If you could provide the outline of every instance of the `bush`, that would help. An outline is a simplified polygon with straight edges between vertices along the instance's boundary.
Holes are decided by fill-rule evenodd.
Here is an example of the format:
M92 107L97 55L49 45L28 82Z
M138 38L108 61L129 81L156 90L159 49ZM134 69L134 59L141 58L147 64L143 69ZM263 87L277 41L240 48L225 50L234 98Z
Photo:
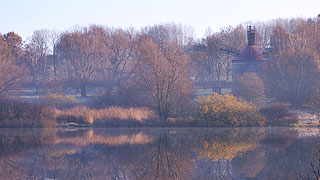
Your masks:
M254 105L232 95L221 95L214 93L207 97L200 97L199 102L200 100L200 118L203 125L208 126L259 126L264 125L264 118L257 111Z
M235 82L233 86L233 94L236 96L241 97L248 101L256 101L264 97L264 85L262 81L255 73L251 72L250 73L246 73L241 76L238 77Z
M46 127L56 127L55 115L53 111L50 109L38 103L32 103L24 101L12 99L0 99L0 127L15 128L21 127L25 128Z
M265 107L260 109L260 113L267 117L266 124L268 126L287 126L298 122L298 120L297 116L289 111L289 104L281 103L274 103L267 107Z

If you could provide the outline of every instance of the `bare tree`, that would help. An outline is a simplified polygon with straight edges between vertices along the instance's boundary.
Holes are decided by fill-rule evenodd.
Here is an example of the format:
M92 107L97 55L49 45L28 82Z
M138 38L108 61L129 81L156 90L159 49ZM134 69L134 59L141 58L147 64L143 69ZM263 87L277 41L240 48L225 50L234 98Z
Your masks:
M51 60L52 60L51 64L53 68L53 71L54 81L57 81L57 70L58 64L57 47L59 40L59 35L58 33L54 31L50 31L49 34L49 42L52 50L51 54L52 56Z
M235 27L236 28L230 27L222 28L220 32L220 36L223 46L231 47L232 48L239 49L239 50L245 47L246 45L246 35L245 29L241 26L239 25ZM231 75L232 71L232 60L234 57L235 56L228 53L224 53L221 55L224 60L223 67L224 65L223 71L224 69L224 76L225 74L227 80L230 80Z
M94 31L93 28L83 28L81 29L63 33L60 39L58 47L60 56L64 59L64 69L61 69L62 72L66 73L68 80L75 81L76 85L80 88L81 94L83 97L87 96L87 89L89 84L97 79L99 69L103 68L104 64L105 57L105 53L106 49L100 38L101 32Z
M26 72L26 70L23 65L19 64L18 59L22 58L21 57L19 53L19 56L18 54L21 50L19 45L21 42L21 37L12 32L5 35L4 36L0 35L0 94L7 91L12 90L12 88L19 84L24 78L24 76ZM14 42L15 38L18 41ZM17 52L17 54L13 53Z
M143 29L142 28L142 33L146 34L152 37L156 43L157 42L160 46L161 47L165 47L165 41L169 41L176 42L179 46L183 47L188 45L193 42L193 31L191 27L181 25L172 23L167 23L169 24L161 24L147 27Z
M9 32L3 35L3 39L7 44L9 49L10 49L13 60L14 63L17 64L21 65L24 63L22 62L23 56L23 50L22 46L23 46L22 42L22 38L17 34L13 32Z
M138 85L141 89L147 100L151 100L153 106L162 120L166 120L172 112L172 106L177 105L184 99L188 99L190 89L189 68L189 57L181 48L177 43L171 42L163 43L162 47L157 43L149 35L142 35L139 40L138 51L140 61L138 63L135 74L136 75L135 79Z
M28 65L31 70L34 83L35 83L36 88L36 92L38 95L39 85L45 83L46 83L46 79L48 75L47 57L49 53L49 47L50 49L49 40L49 31L47 30L38 30L34 32L29 42L26 46L27 57L29 61Z
M218 81L222 80L224 75L228 81L231 74L231 67L232 69L231 62L233 56L220 50L226 47L231 48L238 49L243 47L245 42L245 38L241 38L244 37L244 29L240 26L234 28L230 26L221 29L220 32L212 33L214 34L209 34L199 42L195 43L193 47L192 54L193 68L194 66L195 71L202 75L201 79L203 79L210 82L214 81Z
M269 95L278 98L278 100L289 102L296 106L300 106L308 101L311 95L316 88L319 87L319 80L313 77L319 76L319 55L316 49L318 42L315 40L319 38L313 25L314 24L299 19L290 21L289 30L281 21L277 22L273 29L273 34L272 38L274 47L277 50L266 65L265 70L267 88Z
M106 77L109 83L109 88L112 89L115 87L120 87L122 83L128 80L131 76L134 70L135 63L136 61L134 52L135 44L136 33L132 30L131 31L127 31L120 29L106 29L106 36L105 43L108 49L106 70L107 75Z

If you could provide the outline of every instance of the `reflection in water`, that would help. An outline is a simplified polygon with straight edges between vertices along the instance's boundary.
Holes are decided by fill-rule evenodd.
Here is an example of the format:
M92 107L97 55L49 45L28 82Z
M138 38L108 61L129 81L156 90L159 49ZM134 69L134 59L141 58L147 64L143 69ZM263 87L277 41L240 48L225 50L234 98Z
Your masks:
M125 144L131 144L129 145L138 144L143 144L153 142L153 138L150 137L140 132L136 134L126 135L127 134L121 135L112 135L108 136L98 135L93 132L93 130L87 130L85 133L80 136L72 137L70 137L56 138L54 143L56 144L65 143L72 144L78 146L86 146L90 144L104 144L112 146L117 146Z
M134 179L141 180L173 180L200 179L204 180L219 179L297 179L311 175L310 166L312 155L318 151L314 147L318 140L318 136L300 136L297 130L286 128L213 128L203 129L192 128L188 129L0 129L0 179L83 179L130 180Z
M207 158L212 159L212 161L226 160L230 160L243 153L247 151L255 149L259 143L259 141L262 137L264 133L259 131L250 133L246 133L246 129L217 129L219 130L205 134L201 137L202 147L199 155L202 158Z

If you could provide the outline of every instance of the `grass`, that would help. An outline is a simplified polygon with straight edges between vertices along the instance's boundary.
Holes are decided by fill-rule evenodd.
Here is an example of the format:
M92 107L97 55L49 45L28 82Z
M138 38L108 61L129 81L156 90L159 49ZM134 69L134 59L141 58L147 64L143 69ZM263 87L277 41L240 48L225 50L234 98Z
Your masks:
M0 99L0 128L45 128L61 126L84 126L107 127L140 127L145 125L147 121L157 119L153 111L147 108L133 108L111 107L100 109L92 109L86 106L77 106L67 109L57 109L54 104L48 103L31 102L15 99ZM54 100L61 99L62 102L63 97L58 98L55 94L53 98ZM66 103L70 101L74 102L74 99L66 99ZM50 100L50 97L46 98Z
M92 109L85 106L77 106L70 109L66 109L62 110L55 109L56 118L58 123L63 126L73 124L93 126L100 127L127 127L125 126L133 127L131 126L137 127L141 126L147 121L155 118L154 112L149 109L145 108L130 108L114 107L110 107L102 109Z
M19 127L28 128L41 127L39 128L48 127L56 127L55 114L51 108L42 105L38 103L23 101L15 99L0 99L0 127L5 128L15 128Z

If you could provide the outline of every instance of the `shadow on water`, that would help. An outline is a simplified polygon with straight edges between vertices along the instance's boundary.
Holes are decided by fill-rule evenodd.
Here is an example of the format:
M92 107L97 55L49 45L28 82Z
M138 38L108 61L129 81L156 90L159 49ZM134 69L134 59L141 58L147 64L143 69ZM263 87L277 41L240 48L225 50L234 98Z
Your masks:
M318 153L315 145L318 141L318 136L310 135L291 128L186 128L166 129L149 128L145 129L0 129L0 179L88 179L127 180L131 179L144 180L155 180L200 179L204 180L219 179L295 179L313 177L310 164L313 160L314 155Z

